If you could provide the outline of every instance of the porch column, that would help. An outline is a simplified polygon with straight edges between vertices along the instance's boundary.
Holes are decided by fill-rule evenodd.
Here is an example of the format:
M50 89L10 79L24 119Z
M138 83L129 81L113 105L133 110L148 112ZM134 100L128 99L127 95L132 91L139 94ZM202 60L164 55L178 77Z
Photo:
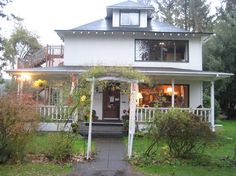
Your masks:
M91 95L90 100L91 98L90 107L90 111L89 124L88 139L87 154L86 159L88 160L90 156L91 150L91 144L92 128L92 118L93 104L94 90L94 86L95 80L93 76L92 80L91 91Z
M128 158L131 158L132 154L133 140L133 139L135 132L135 117L136 105L136 101L138 90L138 85L137 81L136 83L132 82L134 83L131 83L130 98L130 107L129 122L129 126L128 143Z
M213 133L215 130L215 111L214 113L215 108L215 104L214 91L214 81L211 81L211 120L210 118L211 122L211 125Z
M172 80L172 93L171 104L173 108L174 106L174 85L175 83L173 78Z

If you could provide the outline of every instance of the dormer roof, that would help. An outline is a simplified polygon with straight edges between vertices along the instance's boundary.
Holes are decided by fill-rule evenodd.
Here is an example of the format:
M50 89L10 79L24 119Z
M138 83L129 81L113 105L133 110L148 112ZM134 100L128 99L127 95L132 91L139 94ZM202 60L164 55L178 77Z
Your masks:
M154 10L154 7L149 5L145 5L140 3L129 0L127 1L125 1L114 5L108 6L107 7L107 18L111 18L112 16L112 12L114 9L123 10L144 10L148 11L148 17L151 18L151 15Z

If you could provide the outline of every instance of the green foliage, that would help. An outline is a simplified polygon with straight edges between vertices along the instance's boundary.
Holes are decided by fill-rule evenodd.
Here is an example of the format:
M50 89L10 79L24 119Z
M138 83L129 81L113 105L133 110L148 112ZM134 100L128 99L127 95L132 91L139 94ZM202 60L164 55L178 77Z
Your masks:
M199 117L192 114L173 109L165 113L157 113L153 123L151 125L150 130L150 135L154 142L149 147L146 152L147 155L150 155L153 150L154 146L158 144L162 141L168 145L169 151L170 156L176 158L190 158L194 156L205 149L212 140L214 136L214 134L207 123L201 121Z
M69 113L70 114L74 113L78 108L80 112L78 112L80 120L84 120L85 117L89 117L90 106L90 98L91 82L87 80L93 78L98 78L106 76L110 76L114 77L127 79L131 79L139 81L143 80L144 81L149 82L149 80L147 77L140 73L136 70L130 67L112 67L96 66L89 69L89 70L84 73L80 75L78 75L78 80L79 84L78 84L76 89L73 91L73 95L69 98L71 98L71 102L72 104L70 108ZM129 90L127 90L128 84L125 82L119 82L119 84L109 81L99 81L95 82L95 86L99 88L98 89L102 90L108 86L111 86L124 92L121 93L129 93Z
M12 67L13 68L14 68L17 58L19 62L27 62L30 56L37 51L43 47L39 44L38 40L38 36L37 36L29 31L23 27L21 26L17 26L19 27L16 27L10 38L11 39L4 39L3 42L4 52L3 56L5 60L7 60L11 63Z
M57 161L62 162L68 159L71 155L73 151L73 140L75 139L73 135L70 133L63 132L59 132L54 134L49 134L49 136L50 146L47 155Z
M216 128L216 132L217 136L216 141L213 146L207 148L204 153L195 157L190 160L182 159L176 159L168 157L163 152L168 151L168 146L162 145L164 147L159 147L155 155L151 155L149 159L147 156L143 155L143 151L152 143L153 139L145 137L146 138L134 138L134 161L132 158L131 163L136 165L136 169L145 173L145 174L162 175L195 176L203 175L212 176L216 176L227 175L234 176L236 172L235 162L234 151L236 144L236 137L235 139L236 131L236 127L235 129L236 121L234 120L221 120L222 126Z
M212 107L211 106L211 97L209 95L205 94L203 96L203 107L208 108ZM215 99L215 117L218 118L220 117L221 109L219 102Z
M11 165L0 165L0 175L3 176L14 176L12 175L19 176L54 176L63 175L72 171L72 167L71 164L61 165L56 164L52 163L42 163L38 164L34 163L21 163L23 164Z
M22 96L22 101L20 102L16 101L16 95L8 94L0 97L0 163L3 163L10 159L13 162L20 161L23 159L25 152L25 146L30 140L33 133L36 129L38 124L38 115L35 111L35 109L31 107L32 101L27 95Z
M235 2L228 0L222 5L222 7L218 9L217 16L214 27L214 32L216 35L214 36L203 45L203 62L204 70L225 72L236 73L236 31L236 17L235 6L236 8ZM236 92L236 77L235 75L228 79L221 80L216 82L215 89L216 98L219 100L222 110L227 114L229 118L235 118Z
M158 5L157 14L158 18L159 18L165 22L166 22L185 29L189 31L193 31L202 32L211 29L212 24L212 20L214 16L215 15L210 15L210 4L205 0L184 0L180 1L168 0L170 1L162 0L155 0L154 2Z

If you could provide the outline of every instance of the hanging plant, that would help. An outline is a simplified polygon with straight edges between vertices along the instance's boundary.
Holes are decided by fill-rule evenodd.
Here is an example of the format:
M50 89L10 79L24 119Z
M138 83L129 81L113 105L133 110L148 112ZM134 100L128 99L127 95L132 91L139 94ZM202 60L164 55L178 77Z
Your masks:
M48 87L48 82L46 80L42 80L40 79L36 81L33 83L33 88L40 89L47 87Z

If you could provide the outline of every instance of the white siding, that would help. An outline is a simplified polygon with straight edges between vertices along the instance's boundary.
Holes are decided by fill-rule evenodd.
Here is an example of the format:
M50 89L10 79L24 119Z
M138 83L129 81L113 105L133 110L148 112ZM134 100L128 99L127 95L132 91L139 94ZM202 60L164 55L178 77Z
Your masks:
M201 87L202 83L199 81L195 81L197 82L191 82L190 85L189 89L190 93L190 106L188 107L192 107L195 108L199 106L200 105L202 105L202 96L201 98L202 94L201 91L202 91Z
M147 27L147 11L141 11L140 14L140 27L143 28Z
M151 67L171 67L176 68L189 69L202 70L202 60L201 39L193 39L189 41L189 62L135 62L135 38L140 38L130 35L119 35L115 34L113 35L105 33L103 36L99 35L91 34L87 34L83 33L82 35L75 35L67 36L65 40L65 56L64 65L79 65L88 66L94 65L117 66L128 66ZM159 37L155 39L160 39Z
M102 113L103 108L102 110L103 106L103 93L95 92L94 95L94 101L93 110L97 111L96 112L96 116L100 117L99 118L99 120L102 120L102 115L103 111Z
M119 27L119 20L120 22L119 16L120 18L119 10L118 9L114 9L113 11L112 18L112 26L115 27Z

